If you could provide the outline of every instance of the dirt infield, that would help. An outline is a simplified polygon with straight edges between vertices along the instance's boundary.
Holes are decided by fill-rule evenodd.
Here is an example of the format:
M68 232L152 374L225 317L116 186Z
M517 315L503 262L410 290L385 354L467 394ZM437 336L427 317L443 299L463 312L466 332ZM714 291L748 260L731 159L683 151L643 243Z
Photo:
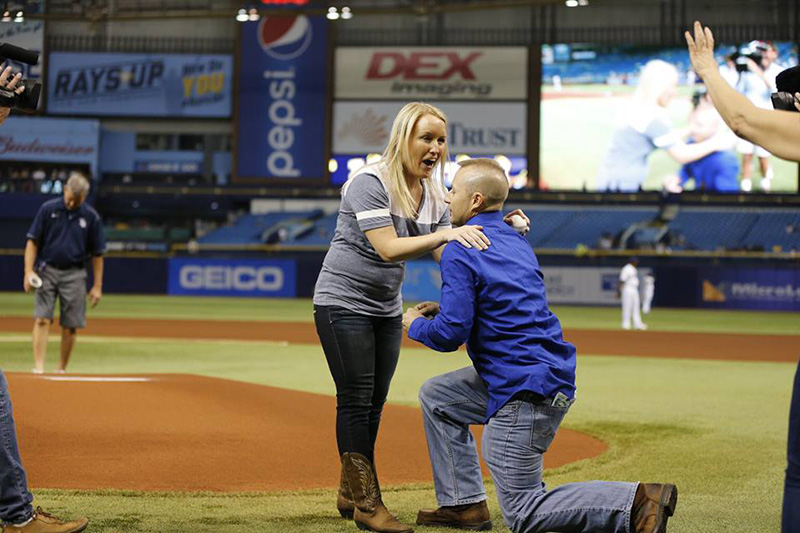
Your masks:
M800 336L782 335L725 334L674 332L567 329L564 338L576 345L579 354L636 356L753 361L793 362L798 360ZM179 320L148 320L93 318L81 335L157 338L260 340L295 343L319 343L312 323L275 322ZM0 317L0 332L31 332L33 319L22 317ZM422 345L404 338L404 345L418 347Z
M23 454L32 486L49 488L215 491L290 490L336 486L338 479L334 433L335 399L330 397L226 380L182 375L145 375L131 381L118 381L123 376L36 376L25 374L9 374ZM753 361L797 361L797 336L613 331L603 330L567 330L564 337L578 347L579 354L644 356ZM152 320L94 318L82 335L146 338L250 340L312 344L318 343L313 324L236 321ZM378 462L384 484L432 481L419 410L389 405L386 412L378 444ZM606 448L600 440L562 429L545 459L548 468L601 454ZM0 316L0 331L26 333L32 329L32 319ZM421 346L405 339L406 346Z
M8 374L23 459L32 487L43 488L215 491L293 490L337 486L339 477L334 435L335 398L227 380L186 375L97 376ZM386 409L378 444L377 460L383 485L432 481L419 409L389 405ZM547 469L602 453L606 446L597 439L565 429L560 431L545 459Z

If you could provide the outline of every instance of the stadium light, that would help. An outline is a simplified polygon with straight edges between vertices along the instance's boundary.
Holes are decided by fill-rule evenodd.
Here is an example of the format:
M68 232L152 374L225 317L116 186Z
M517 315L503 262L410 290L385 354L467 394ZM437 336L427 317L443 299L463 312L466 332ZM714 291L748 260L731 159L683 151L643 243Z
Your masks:
M258 21L260 18L260 16L257 9L253 8L251 8L248 13L248 20L251 21Z
M18 22L19 23L24 22L24 14L21 10L16 13L16 17L14 18L14 22Z
M328 166L329 173L335 173L338 169L338 163L335 159L331 158L329 161Z
M578 7L578 0L566 0L565 4L566 6L571 8L574 7Z
M338 12L336 7L332 6L328 9L327 15L326 13L326 18L330 20L336 20L340 18L340 16Z
M11 22L12 20L10 11L7 10L3 12L2 19L0 19L3 22Z
M343 20L347 20L353 18L353 14L350 8L346 6L342 8L341 13L341 17Z
M247 12L244 8L243 8L239 10L237 15L236 16L236 20L239 22L245 22L249 20L249 18Z

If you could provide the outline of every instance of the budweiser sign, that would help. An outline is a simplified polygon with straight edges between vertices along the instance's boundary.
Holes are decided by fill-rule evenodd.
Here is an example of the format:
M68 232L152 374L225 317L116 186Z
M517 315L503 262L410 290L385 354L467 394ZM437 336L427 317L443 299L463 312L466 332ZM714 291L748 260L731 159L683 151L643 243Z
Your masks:
M15 142L14 137L9 135L0 135L0 155L13 154L30 154L63 155L75 156L76 155L88 155L94 153L96 147L89 145L75 145L68 141L61 143L49 143L40 141L38 138L21 142Z
M458 48L449 47L445 48L416 47L402 48L387 47L371 48L342 47L336 50L336 99L422 99L435 100L448 99L523 100L527 98L527 49L522 47Z

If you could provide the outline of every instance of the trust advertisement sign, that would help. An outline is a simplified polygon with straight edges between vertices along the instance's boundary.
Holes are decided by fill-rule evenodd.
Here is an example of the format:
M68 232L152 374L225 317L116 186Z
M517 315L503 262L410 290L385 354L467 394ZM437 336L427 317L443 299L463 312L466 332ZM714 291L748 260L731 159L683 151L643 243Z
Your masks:
M526 47L377 47L373 48L353 47L341 47L336 50L336 81L335 98L340 99L411 99L524 100L527 96L527 71L528 53Z
M433 102L448 116L448 148L452 154L463 153L474 155L526 155L526 104L514 102L486 102L479 106L469 103L447 102ZM392 123L396 114L407 102L339 101L334 104L333 152L338 155L382 152L388 140Z
M169 260L168 294L179 295L261 297L296 297L296 263L291 260L255 260L174 258Z
M800 271L792 269L714 269L706 268L701 270L698 279L698 299L700 307L742 309L789 310L800 311Z
M327 24L324 17L296 16L267 16L256 22L241 24L241 62L239 70L239 100L236 173L238 178L299 178L322 179L326 173L325 140L328 64L327 51Z
M51 63L48 78L48 113L80 115L226 117L231 114L232 57L224 55L210 55L198 56L171 54L98 54L57 52L49 55Z

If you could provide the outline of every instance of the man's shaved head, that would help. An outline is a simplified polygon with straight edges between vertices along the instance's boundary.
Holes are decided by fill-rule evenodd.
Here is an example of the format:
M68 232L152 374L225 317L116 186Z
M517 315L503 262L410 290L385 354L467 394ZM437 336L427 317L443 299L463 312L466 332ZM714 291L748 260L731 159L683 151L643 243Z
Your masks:
M500 211L508 195L509 183L503 168L493 159L480 158L465 161L460 163L461 167L454 177L451 188L445 200L450 207L452 225L461 226L474 215L489 211Z
M509 184L504 169L495 160L487 158L468 159L460 163L459 174L463 174L463 185L468 189L469 193L479 192L485 196L487 209L500 209L507 198L509 190Z

